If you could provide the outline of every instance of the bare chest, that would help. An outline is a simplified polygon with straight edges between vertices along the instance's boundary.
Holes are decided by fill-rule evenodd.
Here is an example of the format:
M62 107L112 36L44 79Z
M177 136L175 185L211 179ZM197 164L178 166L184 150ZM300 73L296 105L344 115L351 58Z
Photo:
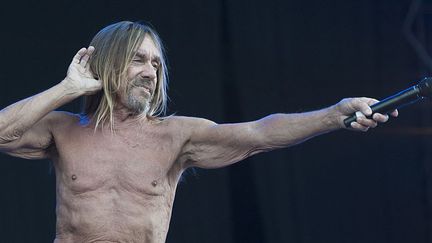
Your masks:
M109 134L95 133L90 129L76 127L58 137L57 146L58 156L56 166L57 180L74 193L79 194L99 190L107 190L112 189L147 195L162 195L174 189L181 172L179 166L175 164L180 150L180 147L173 134L166 131L157 131L147 132L136 129L131 129L119 132L114 135Z

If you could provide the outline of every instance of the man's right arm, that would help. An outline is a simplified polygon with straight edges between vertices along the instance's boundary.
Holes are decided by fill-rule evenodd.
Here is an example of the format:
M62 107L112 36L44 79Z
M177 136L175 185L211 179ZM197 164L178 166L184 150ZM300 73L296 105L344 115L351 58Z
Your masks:
M49 148L53 142L53 137L51 131L52 125L59 121L63 113L52 111L80 96L93 93L101 89L100 81L94 79L89 70L87 62L95 48L89 47L88 49L84 48L78 51L69 67L67 76L63 81L51 88L43 92L36 95L20 101L7 107L0 111L0 151L14 156L31 159L39 159L49 157Z

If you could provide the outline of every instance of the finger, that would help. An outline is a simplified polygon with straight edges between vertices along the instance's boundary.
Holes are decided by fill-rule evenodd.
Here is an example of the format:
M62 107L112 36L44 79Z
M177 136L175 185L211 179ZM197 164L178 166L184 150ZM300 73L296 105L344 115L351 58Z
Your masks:
M398 110L397 109L393 111L390 113L391 116L396 117L398 116Z
M377 125L377 121L370 119L369 119L365 117L358 117L356 121L358 123L363 126L368 127L370 127L375 128Z
M361 112L362 113L367 116L372 115L372 111L364 97L359 99L354 99L353 104L352 102L352 107L356 110Z
M372 118L374 119L372 120L376 120L375 121L383 123L388 121L389 117L390 116L379 113L375 113Z
M94 47L90 46L87 50L87 51L81 59L80 65L85 68L94 50Z
M87 66L86 70L90 76L92 78L96 80L99 80L99 78L95 76L88 66Z
M370 106L374 104L379 102L379 100L372 98L363 97L361 98L360 99L360 100L366 103Z
M350 124L353 129L358 130L365 132L370 128L366 126L364 126L362 125L357 122L353 122Z
M81 48L76 54L73 58L73 62L79 64L83 55L86 55L84 54L88 51L87 50L86 48Z

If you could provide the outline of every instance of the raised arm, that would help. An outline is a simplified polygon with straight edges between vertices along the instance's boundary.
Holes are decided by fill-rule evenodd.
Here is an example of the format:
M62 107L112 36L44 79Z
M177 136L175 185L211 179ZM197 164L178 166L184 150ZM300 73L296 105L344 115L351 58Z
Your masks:
M207 120L199 119L193 122L191 135L184 147L182 156L185 167L194 166L204 168L216 168L226 166L247 158L247 157L260 152L286 147L300 143L312 137L344 127L343 120L354 112L360 111L361 114L370 115L371 111L369 106L377 101L373 99L365 98L351 98L345 99L331 107L316 111L296 114L273 114L256 121L243 123L231 124L216 124ZM378 122L385 122L389 119L387 115L378 114L374 114L372 119L368 119L358 113L359 119L351 124L353 130L366 131L371 127L376 127ZM393 111L392 116L398 116L397 111Z
M89 94L101 89L101 83L93 78L88 67L88 61L94 49L93 47L83 48L75 55L71 64L69 67L67 76L63 81L51 88L43 92L13 104L0 111L0 151L14 156L31 159L39 159L49 157L49 149L53 142L51 131L51 126L60 120L62 113L52 111L57 108L84 94Z

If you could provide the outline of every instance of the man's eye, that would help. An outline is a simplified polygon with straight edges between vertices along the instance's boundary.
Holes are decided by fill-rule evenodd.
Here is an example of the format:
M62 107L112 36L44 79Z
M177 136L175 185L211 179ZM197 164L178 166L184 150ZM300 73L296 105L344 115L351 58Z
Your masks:
M153 62L152 65L154 68L159 68L160 64L156 62Z

